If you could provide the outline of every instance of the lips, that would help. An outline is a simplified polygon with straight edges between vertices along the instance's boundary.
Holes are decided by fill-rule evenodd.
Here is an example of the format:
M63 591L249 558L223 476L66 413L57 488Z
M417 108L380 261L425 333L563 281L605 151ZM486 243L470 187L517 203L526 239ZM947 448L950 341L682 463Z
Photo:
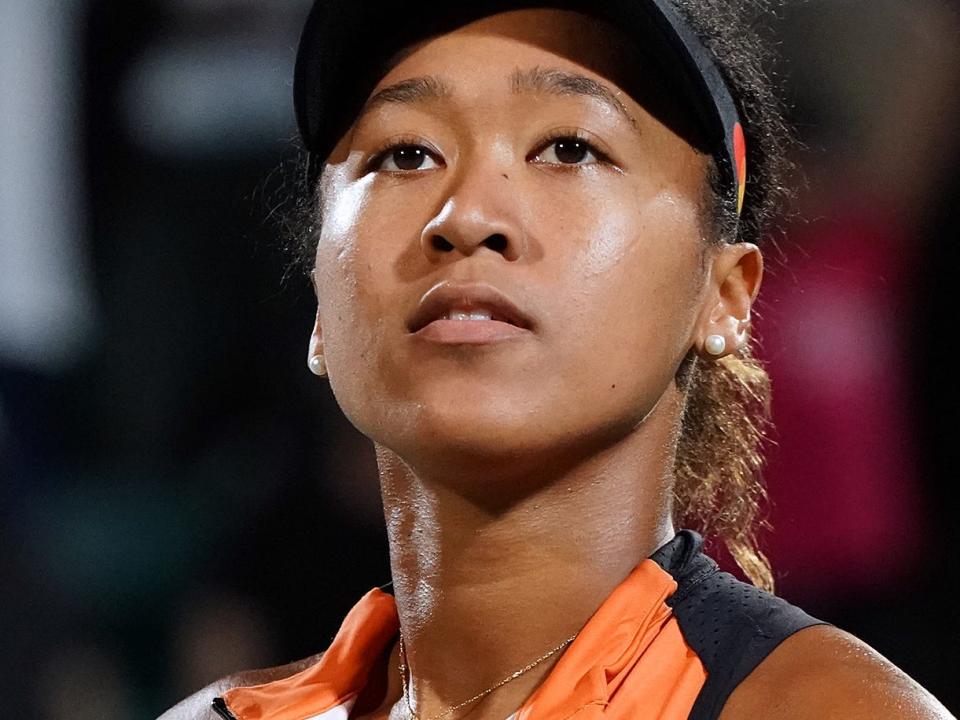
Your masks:
M432 322L443 318L452 311L468 312L479 310L484 310L490 313L492 321L498 321L528 330L533 327L532 318L521 310L512 300L501 291L488 283L467 282L443 282L430 289L422 298L418 306L408 319L407 323L408 331L414 334Z

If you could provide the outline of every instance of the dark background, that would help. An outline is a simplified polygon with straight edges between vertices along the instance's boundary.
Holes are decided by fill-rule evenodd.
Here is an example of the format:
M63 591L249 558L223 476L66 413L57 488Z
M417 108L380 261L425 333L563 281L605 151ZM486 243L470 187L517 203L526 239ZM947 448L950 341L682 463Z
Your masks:
M292 63L306 0L173 0L131 3L114 0L1 0L0 10L0 370L0 580L2 587L0 685L7 717L76 720L151 717L219 675L307 656L325 647L352 602L390 577L372 447L343 419L326 382L309 374L304 360L315 306L307 280L286 273L275 220L294 146L291 94ZM957 465L956 276L959 185L958 8L946 0L813 0L789 5L775 26L785 61L777 69L803 142L795 214L772 245L757 326L775 385L776 437L767 474L775 532L764 537L783 596L862 637L958 712L957 528L951 491Z

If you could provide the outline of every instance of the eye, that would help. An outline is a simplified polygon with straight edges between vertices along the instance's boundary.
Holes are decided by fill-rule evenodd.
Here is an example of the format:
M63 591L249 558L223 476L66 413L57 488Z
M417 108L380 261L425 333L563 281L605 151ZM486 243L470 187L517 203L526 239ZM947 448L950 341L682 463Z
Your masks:
M389 145L378 152L368 165L367 171L400 172L412 172L432 169L439 166L434 159L432 151L422 145L406 141Z
M547 138L541 146L543 149L532 159L545 164L562 165L575 167L591 165L597 162L607 162L606 156L597 149L585 138L575 133L565 132ZM581 161L592 156L594 160L585 163Z

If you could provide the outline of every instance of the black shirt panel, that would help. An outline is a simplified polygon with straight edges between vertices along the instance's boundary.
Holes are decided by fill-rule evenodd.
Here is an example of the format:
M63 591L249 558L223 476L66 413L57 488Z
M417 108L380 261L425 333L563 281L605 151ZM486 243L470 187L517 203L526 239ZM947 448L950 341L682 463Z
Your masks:
M731 693L782 641L799 630L816 624L827 624L784 600L720 570L716 562L702 552L703 538L692 530L682 530L650 557L674 577L678 584L677 592L666 602L672 609L687 643L700 659L707 672L707 679L694 704L688 720L716 720Z

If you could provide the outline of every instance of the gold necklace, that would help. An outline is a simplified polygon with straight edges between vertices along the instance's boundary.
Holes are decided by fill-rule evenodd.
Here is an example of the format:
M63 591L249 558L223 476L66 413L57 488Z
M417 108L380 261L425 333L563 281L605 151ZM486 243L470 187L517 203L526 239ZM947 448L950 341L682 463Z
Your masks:
M559 651L574 640L579 633L576 633L537 659L520 669L515 671L492 686L474 696L426 720L439 720L459 709L483 697L535 667ZM401 632L399 641L400 669L403 686L403 698L410 717L414 720L421 720L420 716L412 708L407 690L408 683L406 657L402 634Z

